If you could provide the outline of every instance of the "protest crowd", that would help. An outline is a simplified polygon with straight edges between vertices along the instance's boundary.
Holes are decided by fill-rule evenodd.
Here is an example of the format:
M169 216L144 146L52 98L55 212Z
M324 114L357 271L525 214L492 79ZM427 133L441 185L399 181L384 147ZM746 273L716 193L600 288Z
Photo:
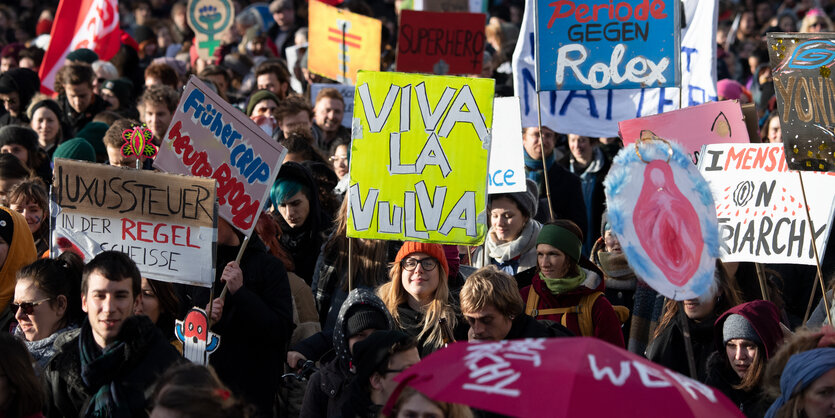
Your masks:
M604 122L572 116L577 108L616 125L622 101L609 94L531 99L522 71L533 1L319 0L99 0L23 0L0 4L0 321L0 417L436 417L563 416L557 399L521 400L510 386L538 386L554 393L627 377L633 363L646 387L679 385L713 399L702 413L665 411L677 416L820 417L835 415L835 332L827 312L835 303L835 256L825 244L832 222L835 187L805 186L810 198L828 196L830 208L806 231L805 195L790 219L736 224L729 209L712 233L699 232L701 211L676 210L686 194L680 176L647 170L647 186L631 210L612 200L622 176L623 154L645 160L625 134L593 135ZM808 121L834 117L835 91L827 64L813 66L821 81L778 81L766 34L835 32L835 0L687 0L677 22L715 50L706 66L717 84L676 94L677 103L723 102L746 119L724 112L728 138L744 134L743 147L783 142L789 105L800 106L801 85L808 95ZM555 1L539 18L625 21L619 26L583 23L568 31L570 40L589 46L603 38L639 38L657 27L642 22L679 7L678 2L648 1ZM496 369L535 352L537 368L566 355L559 346L577 340L610 349L632 363L598 355L591 365L595 378L570 382L556 372L543 380ZM612 395L626 380L619 380L564 416L629 415L634 403L663 405L672 398L648 391L629 399ZM702 150L699 170L689 154L682 161L709 180L731 175L733 147ZM704 287L682 299L660 291L646 273L650 259L661 282L685 271L705 277ZM741 180L729 201L802 199L751 177ZM512 171L495 172L491 161L506 154L496 148L506 131L515 139L506 155L520 155L515 191L487 192L491 186L511 185ZM662 88L658 110L643 101L627 120L675 110ZM484 366L476 348L509 349L501 366ZM476 144L493 142L488 171L486 146L449 145L465 130ZM523 115L501 111L499 99L520 97ZM691 264L686 253L694 241L714 246ZM414 179L388 195L382 182L398 175ZM688 12L712 3L713 20L705 25ZM315 28L326 12L338 14L342 27ZM749 245L758 258L721 261ZM425 363L463 346L461 357L441 363ZM691 48L682 40L681 68L690 68ZM464 76L425 82L420 73ZM412 9L462 17L421 18ZM369 54L378 67L350 67ZM665 126L680 130L697 129L681 120ZM786 165L782 144L770 155ZM409 145L411 130L420 131L420 144ZM368 164L370 154L380 154L380 169ZM313 55L326 47L335 51L326 59ZM522 413L522 404L538 407L539 414ZM646 209L660 199L668 210ZM436 380L421 381L420 366ZM711 213L726 204L709 200ZM586 364L588 351L570 362ZM652 244L637 252L635 239ZM438 386L440 397L420 385Z

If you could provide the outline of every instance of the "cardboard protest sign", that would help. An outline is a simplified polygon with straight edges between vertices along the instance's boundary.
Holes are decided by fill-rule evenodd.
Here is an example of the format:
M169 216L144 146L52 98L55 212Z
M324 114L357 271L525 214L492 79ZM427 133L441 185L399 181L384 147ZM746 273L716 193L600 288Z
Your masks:
M705 146L705 152L699 164L699 170L708 182L716 204L715 208L719 223L721 239L721 258L725 261L742 261L815 265L815 260L811 240L813 233L808 224L803 197L797 172L790 172L783 153L785 148L780 144L713 144ZM826 173L804 173L803 177L815 238L819 253L823 254L827 243L831 227L830 223L835 209L835 177Z
M286 149L270 137L243 113L228 104L196 77L192 76L186 86L154 163L155 167L167 172L213 178L218 181L217 192L219 206L219 215L248 237L252 232L286 153Z
M198 54L201 59L208 60L214 56L215 49L219 47L221 43L222 34L226 32L234 22L235 12L234 7L234 3L228 0L189 0L188 3L186 13L188 25L195 32L196 44Z
M378 71L380 67L382 21L333 7L317 0L311 0L309 4L309 28L308 69L312 72L345 84L355 84L357 70L369 70Z
M355 87L342 84L315 83L310 85L310 102L315 105L315 100L320 90L324 88L335 88L341 93L345 104L344 115L343 113L342 125L349 128L352 126L352 121L354 102L354 97Z
M517 192L526 192L526 188L522 139L520 108L519 100L515 97L494 98L492 139L489 159L488 180L488 194L510 193Z
M658 88L605 90L541 91L540 95L542 124L558 132L578 134L591 137L617 137L619 121L655 114L716 100L716 1L683 0L687 26L681 30L680 64L682 93L676 88ZM521 99L523 127L537 126L538 120L535 55L534 0L527 0L520 33L512 59L515 95Z
M52 254L59 254L58 248L75 248L87 262L100 252L112 250L124 252L134 260L143 276L157 280L211 287L214 276L217 211L215 180L115 167L57 158L54 169L55 178L51 192L52 207L58 209L52 213Z
M659 137L680 143L691 156L694 163L698 161L698 156L703 145L717 143L750 143L749 136L741 108L737 100L728 100L719 102L712 102L656 115L618 122L619 134L626 148L646 134L652 133Z
M486 43L485 30L485 15L480 13L449 13L402 10L400 17L400 26L397 47L396 69L401 72L413 72L446 75L480 74L483 61L483 54Z
M767 36L775 92L781 123L782 136L789 169L813 171L835 171L835 106L835 83L831 77L833 64L835 66L835 33L772 33Z
M441 76L427 76L388 72L359 72L355 99L354 125L352 130L351 183L348 192L349 206L348 237L415 241L473 245L483 242L485 234L486 178L493 114L494 80Z
M537 66L538 84L541 90L575 90L654 87L674 87L680 84L679 59L679 1L661 0L624 0L616 2L577 2L570 0L536 0L538 38L536 46L539 59Z
M622 149L616 157L604 183L608 210L608 220L622 247L629 265L638 276L654 289L666 297L676 300L696 298L706 293L714 283L715 259L719 254L719 230L710 188L682 148L675 143L669 144L655 140L641 142L638 153L633 146Z

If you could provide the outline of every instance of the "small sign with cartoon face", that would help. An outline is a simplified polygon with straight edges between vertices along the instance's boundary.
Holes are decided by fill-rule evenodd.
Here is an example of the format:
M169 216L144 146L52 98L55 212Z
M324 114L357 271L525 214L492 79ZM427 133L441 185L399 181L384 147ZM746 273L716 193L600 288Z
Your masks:
M189 311L184 320L177 320L175 326L175 333L179 341L183 342L183 356L196 364L207 365L209 355L215 351L219 346L221 337L208 330L208 317L205 311L200 308L194 307Z

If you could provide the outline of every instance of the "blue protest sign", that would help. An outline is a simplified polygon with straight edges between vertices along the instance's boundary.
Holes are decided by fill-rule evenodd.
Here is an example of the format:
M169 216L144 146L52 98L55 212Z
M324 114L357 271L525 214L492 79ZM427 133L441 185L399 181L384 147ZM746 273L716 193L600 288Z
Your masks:
M655 87L672 87L680 85L679 56L679 2L668 0L580 0L536 0L538 40L536 47L538 52L537 74L539 91L565 90L620 89Z

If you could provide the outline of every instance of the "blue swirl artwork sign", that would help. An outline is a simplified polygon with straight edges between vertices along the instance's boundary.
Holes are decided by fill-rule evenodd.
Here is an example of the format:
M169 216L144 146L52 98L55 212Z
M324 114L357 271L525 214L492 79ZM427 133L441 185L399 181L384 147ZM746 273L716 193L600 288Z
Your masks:
M835 34L827 33L810 34L792 33L769 33L767 38L786 159L789 168L793 170L820 171L835 171L835 81L832 77L832 68L835 63Z
M205 60L209 60L214 54L215 49L220 46L222 34L233 24L235 12L233 3L228 0L189 0L187 10L187 18L188 24L195 33L197 50L199 57Z
M537 72L539 91L607 89L629 89L651 87L674 87L680 85L680 44L679 2L667 0L535 0L537 8L537 22L538 40L536 45L538 57Z

